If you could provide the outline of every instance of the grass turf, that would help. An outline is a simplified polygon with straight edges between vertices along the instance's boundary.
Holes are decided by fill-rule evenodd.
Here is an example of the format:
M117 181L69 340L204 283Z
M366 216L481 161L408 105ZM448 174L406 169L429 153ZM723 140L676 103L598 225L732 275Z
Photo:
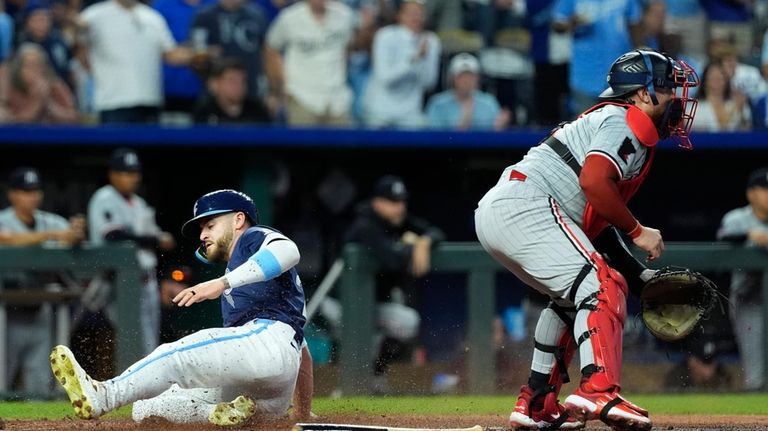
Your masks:
M422 397L355 397L334 399L326 398L316 398L313 403L313 411L320 415L340 414L403 415L423 415L427 413L436 415L493 414L507 415L513 405L514 397L510 396L444 396ZM768 402L768 393L730 394L679 394L673 395L647 394L628 396L630 400L648 409L652 414L765 415ZM75 416L68 402L2 402L0 406L0 418L9 419L61 419ZM111 413L106 417L130 417L130 407L124 407Z

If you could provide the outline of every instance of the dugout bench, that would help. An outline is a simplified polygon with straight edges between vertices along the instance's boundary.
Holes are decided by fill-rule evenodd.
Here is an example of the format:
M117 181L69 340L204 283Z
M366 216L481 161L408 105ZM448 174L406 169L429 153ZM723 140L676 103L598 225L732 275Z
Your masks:
M469 380L468 391L473 394L493 394L496 376L496 366L492 343L492 327L495 311L494 278L499 271L507 271L484 251L478 242L447 242L437 245L433 253L432 271L459 272L467 273L467 339L469 343L467 376ZM340 373L340 388L345 395L369 395L369 386L363 383L372 379L373 348L375 305L375 277L377 266L373 254L356 244L348 244L343 251L345 266L340 282L340 299L343 309L341 335L343 345L339 355ZM667 242L662 258L648 266L655 268L671 265L685 266L700 272L728 272L738 269L762 271L763 305L763 327L768 329L768 251L760 249L743 247L721 242ZM763 344L764 352L764 370L768 371L768 331L764 331ZM646 256L638 249L634 249L635 256L642 260Z
M118 370L123 370L140 358L142 354L142 336L138 317L141 313L139 301L143 284L143 274L138 265L135 246L128 244L97 247L57 248L31 247L0 247L0 281L5 272L14 272L27 270L61 272L65 271L73 275L75 279L100 275L108 271L115 271L115 286L113 293L117 309L116 342ZM54 321L56 325L55 343L69 344L69 307L72 301L78 299L81 292L71 286L63 286L58 290L45 290L42 285L39 290L3 290L0 283L0 393L6 393L8 389L7 372L7 337L13 334L7 334L6 305L15 304L25 305L40 304L50 304L55 306L56 314Z

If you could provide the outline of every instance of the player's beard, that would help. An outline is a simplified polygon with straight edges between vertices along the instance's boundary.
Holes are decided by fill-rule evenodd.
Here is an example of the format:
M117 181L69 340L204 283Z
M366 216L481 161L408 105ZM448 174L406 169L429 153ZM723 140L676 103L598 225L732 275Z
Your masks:
M226 262L228 259L226 255L232 242L234 235L233 230L228 230L219 238L214 242L213 246L209 248L207 256L208 261L213 263Z

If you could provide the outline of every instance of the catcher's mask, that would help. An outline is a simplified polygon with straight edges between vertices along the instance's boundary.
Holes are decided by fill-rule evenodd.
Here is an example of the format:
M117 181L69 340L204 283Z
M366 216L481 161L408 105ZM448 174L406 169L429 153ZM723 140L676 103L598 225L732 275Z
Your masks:
M641 88L647 88L654 106L659 104L655 88L669 88L674 90L674 97L667 107L657 128L661 139L671 137L676 140L680 147L686 149L692 149L692 145L689 135L697 107L697 101L689 96L689 89L699 85L699 79L692 67L682 60L676 60L666 55L653 50L645 49L639 49L627 53L618 58L612 65L606 79L610 87L598 96L602 99L613 99L628 95Z
M194 237L199 236L200 230L200 222L207 218L231 212L243 212L253 225L258 224L258 213L254 202L249 196L241 192L229 189L224 189L211 192L204 195L195 202L193 209L193 217L182 226L182 235L189 237ZM204 263L210 263L207 258L205 244L201 244L195 252L195 256Z

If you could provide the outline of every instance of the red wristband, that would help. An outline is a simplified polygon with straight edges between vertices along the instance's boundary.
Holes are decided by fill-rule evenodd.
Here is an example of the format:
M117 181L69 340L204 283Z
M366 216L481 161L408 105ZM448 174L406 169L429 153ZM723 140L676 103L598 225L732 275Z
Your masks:
M632 239L634 239L641 235L642 230L642 226L638 221L636 225L636 226L630 231L626 234Z

